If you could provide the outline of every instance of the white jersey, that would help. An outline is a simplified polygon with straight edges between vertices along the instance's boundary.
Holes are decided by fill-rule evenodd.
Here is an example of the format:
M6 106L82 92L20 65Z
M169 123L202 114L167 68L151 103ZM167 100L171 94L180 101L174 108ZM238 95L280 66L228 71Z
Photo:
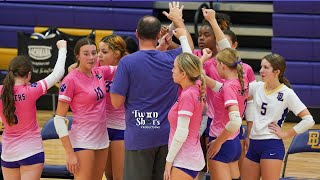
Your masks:
M255 107L254 110L254 116L252 129L250 135L250 139L280 139L276 134L271 133L267 125L275 121L281 128L288 112L291 111L296 115L302 111L307 108L301 101L294 91L282 83L278 88L271 92L266 93L265 86L265 82L253 82L249 84L249 96L253 96L253 102Z

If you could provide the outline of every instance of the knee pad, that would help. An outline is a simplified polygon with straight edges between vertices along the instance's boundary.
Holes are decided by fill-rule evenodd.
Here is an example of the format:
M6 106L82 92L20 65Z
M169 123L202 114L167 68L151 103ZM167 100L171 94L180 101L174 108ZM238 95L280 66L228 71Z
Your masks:
M234 180L241 180L241 177L240 177L236 179L231 179Z

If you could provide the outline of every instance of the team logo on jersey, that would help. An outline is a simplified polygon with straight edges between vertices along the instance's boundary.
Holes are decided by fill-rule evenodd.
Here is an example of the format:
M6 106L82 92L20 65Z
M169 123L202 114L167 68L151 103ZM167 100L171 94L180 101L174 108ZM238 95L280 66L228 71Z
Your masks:
M46 60L52 56L51 51L52 47L48 46L41 46L35 45L32 45L28 46L28 55L32 58L36 60Z
M64 92L67 87L66 84L62 84L60 87L60 92Z
M29 86L32 87L37 87L37 83L35 83L37 82L33 83Z
M278 101L283 101L283 96L284 94L280 92L279 92L277 97Z
M102 79L102 76L98 74L96 74L96 76L99 80Z
M135 119L136 119L136 126L141 127L143 129L159 129L160 127L160 121L157 119L159 115L158 112L140 112L139 110L135 110L131 113L133 114Z

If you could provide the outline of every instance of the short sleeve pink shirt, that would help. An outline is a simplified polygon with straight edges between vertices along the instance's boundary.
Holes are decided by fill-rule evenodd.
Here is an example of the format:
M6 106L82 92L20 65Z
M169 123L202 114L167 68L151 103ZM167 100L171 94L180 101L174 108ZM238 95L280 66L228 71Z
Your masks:
M112 80L108 79L110 80L105 80L106 92L106 111L107 117L106 115L107 121L107 127L109 128L121 130L125 130L126 125L125 124L125 109L124 105L119 108L114 108L111 102L110 91L113 82L113 78ZM96 67L102 67L99 62L97 62Z
M183 116L190 117L189 132L187 139L183 144L177 155L174 160L173 166L185 168L196 171L200 171L204 166L205 162L202 149L200 143L200 138L199 131L202 118L202 114L203 106L200 100L200 95L199 88L196 84L182 91L180 96L177 102L173 106L169 112L168 117L170 125L169 146L170 147L174 135L177 128L178 117Z
M223 78L222 80L218 74L216 67L216 59L214 58L210 58L204 63L203 68L207 76L219 82L223 83L224 82ZM210 118L214 118L214 110L213 106L214 102L214 97L216 93L217 92L212 91L208 86L207 88L207 101L208 107L207 114ZM194 52L193 53L200 58L201 56L202 58L202 51L200 50L194 50Z
M16 109L15 114L17 118L17 124L10 126L7 123L3 114L3 105L1 100L0 103L0 113L1 119L4 124L4 131L2 137L2 151L1 158L5 161L11 162L21 160L41 152L43 152L42 138L41 137L40 129L37 122L36 115L36 101L39 97L47 92L47 85L45 81L41 80L32 84L24 85L14 85L14 97L15 105ZM2 90L3 86L0 86L0 93Z
M110 91L110 89L112 85L113 80L107 80L105 81L106 89L106 104L107 122L107 127L109 128L121 130L125 130L126 125L125 124L125 108L123 104L119 109L114 108L111 102Z
M245 87L245 91L243 94L241 91L241 87L240 83L238 79L231 79L226 81L225 81L220 91L216 94L215 98L214 109L220 109L216 111L214 121L213 120L210 127L210 131L209 135L213 137L216 137L220 135L225 128L226 124L230 121L228 114L228 107L234 105L238 105L240 114L243 118L243 114L245 109L246 98L248 97L248 84L246 79L244 79ZM227 140L231 140L233 139L239 134L239 130L238 130ZM225 108L220 108L223 107Z
M255 81L256 79L254 73L254 72L251 66L245 63L242 63L243 70L245 74L244 73L244 77L245 77L247 78L249 83Z
M210 58L212 59L207 60L203 67L206 73L206 75L215 80L219 82L224 83L225 81L224 79L220 78L216 66L216 59L214 58ZM216 93L217 92L213 92L210 88L207 88L207 98L208 110L207 114L209 117L214 119L215 110L214 107L214 100ZM242 63L244 74L244 78L245 76L249 83L256 80L255 77L253 70L250 65L246 64L247 63ZM193 52L196 56L201 57L202 55L202 51L200 50L194 50L194 52Z
M74 120L69 135L73 148L100 149L108 147L109 143L109 138L107 133L106 114L106 91L105 80L111 80L115 72L115 67L109 66L103 66L92 69L92 76L90 77L76 69L66 76L60 86L59 100L70 104Z

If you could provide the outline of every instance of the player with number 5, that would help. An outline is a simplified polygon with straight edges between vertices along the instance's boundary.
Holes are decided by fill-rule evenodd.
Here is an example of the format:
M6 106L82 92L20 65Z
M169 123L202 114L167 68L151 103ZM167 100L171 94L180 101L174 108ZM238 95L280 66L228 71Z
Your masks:
M277 54L269 54L262 59L260 73L263 82L253 82L249 84L249 94L253 99L253 101L248 101L246 112L246 119L254 122L249 136L250 138L250 145L241 169L241 179L246 180L250 179L254 180L259 178L274 180L279 179L279 177L285 152L285 148L282 139L289 138L299 133L302 133L313 126L315 122L306 107L292 89L288 80L284 76L286 65L284 58ZM281 128L289 110L302 119L299 123L285 133Z

